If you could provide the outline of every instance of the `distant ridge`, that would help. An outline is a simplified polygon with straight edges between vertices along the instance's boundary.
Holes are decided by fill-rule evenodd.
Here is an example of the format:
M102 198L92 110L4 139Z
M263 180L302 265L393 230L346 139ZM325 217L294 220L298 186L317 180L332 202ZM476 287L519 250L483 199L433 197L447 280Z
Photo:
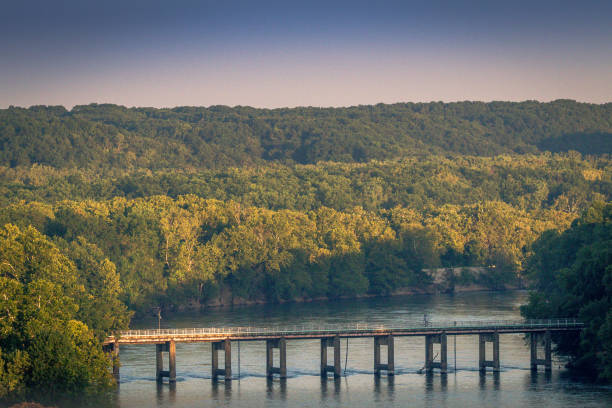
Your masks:
M362 162L425 154L464 154L482 156L576 150L585 154L612 154L612 103L597 105L565 100L551 102L497 102L415 103L383 104L342 108L301 108L261 109L246 107L179 107L170 109L130 108L109 104L78 105L69 111L60 106L20 108L12 107L0 111L0 165L14 167L38 163L56 167L107 168L216 168L277 161L287 163L315 163L319 161Z

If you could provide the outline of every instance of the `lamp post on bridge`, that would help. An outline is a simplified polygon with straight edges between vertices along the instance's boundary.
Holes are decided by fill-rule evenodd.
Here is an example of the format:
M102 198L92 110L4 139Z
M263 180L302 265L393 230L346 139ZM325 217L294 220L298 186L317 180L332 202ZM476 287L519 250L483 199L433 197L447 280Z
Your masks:
M154 310L156 310L156 314L158 318L158 330L162 329L161 328L161 318L162 320L161 311L161 307L159 306L157 307L155 307Z

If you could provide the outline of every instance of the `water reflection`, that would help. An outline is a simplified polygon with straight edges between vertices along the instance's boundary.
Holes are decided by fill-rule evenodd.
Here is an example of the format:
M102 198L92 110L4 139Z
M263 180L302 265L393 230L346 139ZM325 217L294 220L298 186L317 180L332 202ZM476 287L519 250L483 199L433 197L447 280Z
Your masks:
M442 392L446 391L448 383L448 374L444 374L435 372L426 372L425 377L425 390L427 393L438 392Z
M177 387L176 382L165 383L156 381L155 383L156 385L157 397L158 405L159 403L163 404L165 400L171 403L176 402Z
M373 376L374 382L374 394L377 401L394 401L395 375L391 376Z
M331 397L335 402L340 402L341 389L342 377L321 377L321 401L327 401ZM331 390L333 386L333 391Z
M550 384L552 380L552 372L548 371L540 372L536 370L530 370L530 376L528 376L529 382L532 387L537 388L541 386Z
M485 371L479 371L479 388L484 391L491 388L497 392L500 388L500 372L498 371L489 372Z
M286 400L287 388L287 378L266 378L266 385L267 395L268 399L276 399L277 395L279 400L284 401Z
M229 400L232 394L232 388L233 380L227 380L211 379L211 393L214 399L218 399L221 397L220 388L223 393L223 397L228 400Z
M427 407L434 407L445 406L447 398L448 374L444 374L436 372L426 372L424 375L425 401Z

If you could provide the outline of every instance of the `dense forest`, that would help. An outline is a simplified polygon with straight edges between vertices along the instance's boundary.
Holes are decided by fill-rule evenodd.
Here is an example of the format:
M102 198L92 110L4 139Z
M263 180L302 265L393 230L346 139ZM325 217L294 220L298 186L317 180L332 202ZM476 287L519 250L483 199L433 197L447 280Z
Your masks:
M205 306L215 299L271 302L386 294L405 288L421 292L432 288L427 268L481 266L487 272L478 276L462 275L456 279L496 289L509 285L533 285L547 295L563 287L554 271L575 268L583 253L544 268L538 263L566 237L583 234L586 217L612 200L612 104L589 105L566 100L547 103L441 103L381 105L331 109L305 108L271 110L236 107L153 109L100 105L78 106L69 111L60 106L0 109L0 339L0 396L33 385L49 389L76 389L85 384L110 384L105 357L99 350L99 339L128 326L132 313L142 315L157 307L167 310ZM55 370L69 359L87 361L66 371ZM536 296L526 315L542 313ZM33 330L50 345L48 349L32 339ZM559 306L556 314L570 313ZM56 373L43 380L45 371Z
M526 266L528 276L534 283L537 291L531 294L529 304L523 307L522 313L528 318L577 317L586 323L586 329L582 331L580 337L556 335L557 352L570 356L570 366L583 376L590 376L606 381L612 381L612 204L595 203L564 232L549 231L544 234L533 244L534 254L529 260Z
M612 103L597 105L561 100L549 103L527 102L517 103L503 102L415 103L335 108L258 109L247 107L180 107L171 109L129 108L113 105L97 105L77 106L69 111L62 107L35 106L28 109L11 107L0 111L0 165L11 167L42 164L60 168L194 168L198 169L259 164L272 161L287 163L314 164L321 161L350 162L365 162L403 157L411 155L455 153L482 156L516 153L560 152L572 149L585 154L612 154Z
M125 289L124 300L134 310L142 312L157 304L169 308L205 303L225 289L241 299L274 301L291 299L388 293L401 287L424 287L429 283L422 268L461 266L496 266L496 277L486 282L493 286L520 280L529 245L546 229L563 230L590 202L610 200L612 177L609 160L604 157L582 158L579 153L484 157L460 156L452 158L436 156L359 164L323 163L316 165L274 165L193 172L162 170L117 171L100 174L83 169L56 169L38 166L1 169L4 203L0 210L0 224L13 223L23 228L32 225L63 247L78 240L93 244L116 265ZM334 276L350 269L353 279Z
M608 156L582 156L575 151L567 154L505 155L490 157L432 155L366 163L339 163L327 162L314 165L286 165L275 163L267 165L207 170L165 169L161 170L139 169L130 170L114 169L106 171L79 168L61 169L41 165L23 166L12 168L0 166L0 204L5 205L22 200L53 203L65 200L107 200L115 197L144 198L154 195L165 195L173 198L189 194L275 210L284 209L307 211L327 207L342 211L358 206L368 210L390 209L398 206L422 209L433 206L475 204L485 201L502 201L516 208L527 210L552 209L575 214L593 200L609 200L612 190L612 164Z

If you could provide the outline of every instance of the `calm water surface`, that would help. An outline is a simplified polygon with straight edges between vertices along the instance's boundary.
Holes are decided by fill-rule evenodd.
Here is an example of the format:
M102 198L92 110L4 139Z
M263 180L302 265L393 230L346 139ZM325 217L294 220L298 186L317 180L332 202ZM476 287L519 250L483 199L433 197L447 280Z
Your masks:
M548 375L541 371L533 375L529 368L529 348L521 335L501 335L500 343L501 373L481 375L477 370L478 358L477 336L457 336L455 364L454 337L448 339L449 374L445 376L439 374L427 375L418 373L424 364L424 337L395 338L396 377L373 377L373 339L350 339L341 341L342 367L346 366L346 375L339 379L322 380L319 376L319 340L289 340L287 348L288 380L269 380L265 376L265 342L232 343L232 366L234 381L212 383L210 375L210 344L177 344L177 383L158 385L155 380L155 354L153 345L121 346L121 378L119 390L106 398L53 401L58 405L72 407L88 405L129 408L140 407L205 407L212 406L235 407L361 407L380 406L455 407L466 406L525 407L612 407L612 388L592 385L571 380L564 374L561 361L555 360L552 374ZM398 327L422 320L425 312L430 320L483 320L520 318L519 306L526 302L527 294L523 292L471 293L431 296L427 295L301 304L268 305L209 311L203 314L181 314L163 319L163 327L256 326L349 323L377 323ZM152 328L158 324L154 318L133 323L133 328Z

